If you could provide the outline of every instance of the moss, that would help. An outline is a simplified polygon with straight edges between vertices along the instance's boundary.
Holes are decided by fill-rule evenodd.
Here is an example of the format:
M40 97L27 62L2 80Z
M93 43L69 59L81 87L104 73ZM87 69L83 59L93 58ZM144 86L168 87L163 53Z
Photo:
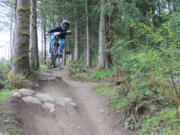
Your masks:
M22 74L15 74L12 72L11 71L8 75L8 80L11 81L20 81L25 79L25 76Z
M18 34L25 35L25 36L29 36L29 31L27 30L18 30Z
M21 11L25 12L26 11L30 11L30 7L28 6L22 7L24 6L19 6L18 8L17 6L17 11Z
M25 58L29 57L28 54L24 54L20 56L14 56L13 63L13 64L20 65L24 63L23 60Z
M19 47L21 47L27 44L27 41L23 41L25 40L19 42Z

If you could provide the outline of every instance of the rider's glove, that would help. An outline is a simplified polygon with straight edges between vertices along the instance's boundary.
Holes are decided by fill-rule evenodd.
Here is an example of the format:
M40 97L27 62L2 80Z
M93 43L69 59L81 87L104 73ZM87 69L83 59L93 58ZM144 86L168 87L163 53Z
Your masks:
M71 35L71 30L68 30L66 31L67 35Z

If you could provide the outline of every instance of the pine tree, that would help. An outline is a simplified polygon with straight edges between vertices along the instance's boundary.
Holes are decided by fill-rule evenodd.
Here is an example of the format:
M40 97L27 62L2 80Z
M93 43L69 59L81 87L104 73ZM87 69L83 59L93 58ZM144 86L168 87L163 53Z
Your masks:
M30 19L31 17L30 32L30 63L31 69L36 70L39 68L39 63L38 48L38 41L37 26L37 19L36 6L37 8L36 3L37 5L36 0L31 0L31 14Z
M12 69L12 72L16 74L23 74L28 75L30 72L29 55L29 33L30 15L30 1L28 0L18 0L17 3L16 18L17 16L16 31L15 42L14 53Z
M105 9L104 11L105 5L105 0L101 0L100 2L101 12L100 16L99 29L99 48L98 65L100 68L104 68L105 66L105 56L103 50L104 52L105 40L105 33L104 35L105 29Z

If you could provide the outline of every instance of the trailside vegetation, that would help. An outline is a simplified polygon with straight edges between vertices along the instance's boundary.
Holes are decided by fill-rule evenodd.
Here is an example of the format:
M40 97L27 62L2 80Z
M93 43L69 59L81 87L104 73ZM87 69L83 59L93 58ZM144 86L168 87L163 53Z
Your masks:
M1 24L10 26L9 29L11 37L10 45L11 51L11 57L10 61L0 60L0 89L4 89L2 93L10 92L5 89L7 82L14 87L22 87L22 83L30 76L33 70L48 71L50 66L47 59L48 51L49 38L46 34L47 30L60 24L63 19L70 19L71 25L72 35L66 38L66 46L63 57L63 65L70 64L69 71L71 76L83 80L89 80L91 85L101 94L110 101L110 105L114 111L121 112L124 118L124 124L127 129L136 131L138 135L152 135L156 134L165 135L177 135L180 131L180 51L180 0L99 0L36 0L1 0L0 7L7 7L11 10L6 15L9 19L8 23L0 21ZM37 35L41 35L41 45L39 48L38 39ZM39 30L42 33L38 34Z

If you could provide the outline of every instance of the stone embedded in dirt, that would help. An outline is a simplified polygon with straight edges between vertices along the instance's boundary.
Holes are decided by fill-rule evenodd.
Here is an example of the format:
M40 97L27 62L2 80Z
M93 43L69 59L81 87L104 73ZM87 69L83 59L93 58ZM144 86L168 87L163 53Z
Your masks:
M51 95L45 94L40 93L35 96L44 102L51 102L55 100L50 96Z
M82 126L78 126L76 127L80 129L81 127Z
M37 98L35 98L31 96L27 96L27 97L22 98L23 101L27 103L40 104L41 104L41 101Z
M69 98L60 97L56 98L56 103L60 105L64 105L63 106L68 103L72 101L72 99L70 98Z
M15 94L14 92L12 96L19 98L21 98L21 94L19 92L15 92Z
M34 92L33 90L25 89L19 89L18 92L23 96L31 96L35 93Z
M77 107L77 105L73 102L70 103L70 105L74 106L72 107Z
M43 108L47 109L51 112L54 112L55 110L55 105L51 103L45 103L43 106Z
M73 124L71 124L71 127L75 127L75 125Z
M99 111L100 113L104 113L106 111L104 109L100 109Z

